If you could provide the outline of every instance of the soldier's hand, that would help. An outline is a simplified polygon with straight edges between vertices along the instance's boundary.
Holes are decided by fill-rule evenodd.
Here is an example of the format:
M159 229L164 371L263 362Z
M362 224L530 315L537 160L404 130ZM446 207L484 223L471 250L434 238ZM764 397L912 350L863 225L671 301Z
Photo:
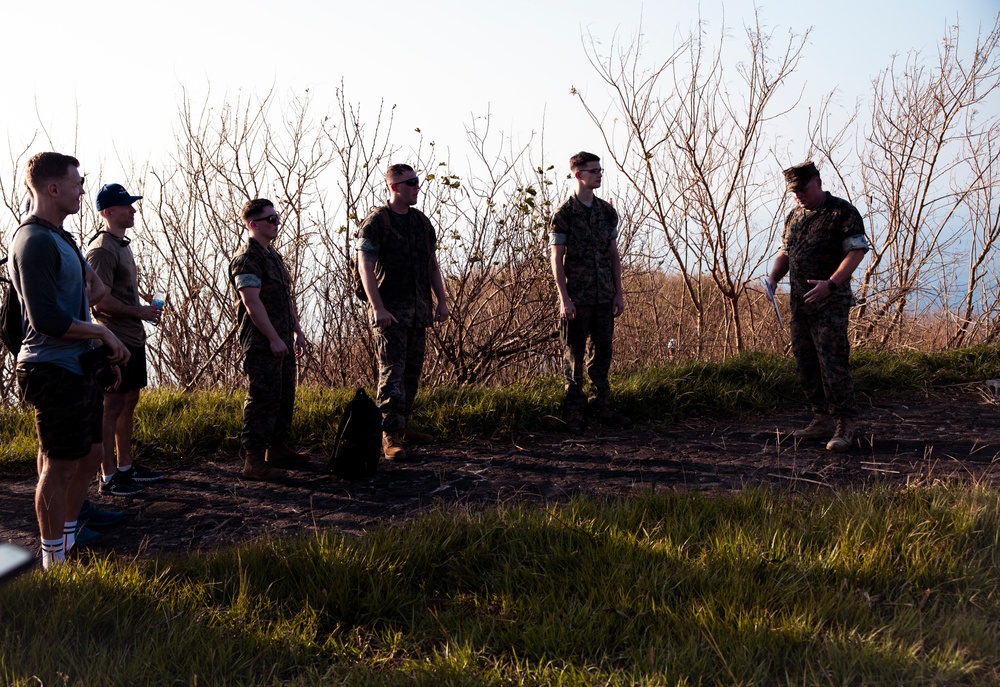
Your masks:
M618 318L625 310L624 300L622 292L618 291L615 295L613 300L612 307L613 317Z
M435 321L440 323L446 321L449 315L449 310L446 302L442 301L437 303L435 315Z
M147 321L153 324L158 324L162 316L163 308L159 306L150 305L148 306L140 306L140 319Z
M375 324L378 326L388 326L394 323L398 323L398 321L389 311L384 308L376 308L374 313L375 319Z
M560 309L560 317L569 321L574 320L577 313L575 305L569 298L565 302L561 302Z
M804 295L804 299L806 303L817 303L827 298L831 293L828 280L807 280L807 283L814 287Z
M123 365L127 364L130 358L130 353L128 349L110 330L102 327L103 330L100 341L111 349L112 354L110 358L110 362L118 365Z
M105 388L105 390L110 392L116 390L120 386L122 379L121 370L118 365L113 365L111 368L114 374L116 379L115 383Z
M308 343L303 334L296 332L295 337L295 357L300 359L305 356L308 350Z
M271 352L274 357L284 357L288 355L289 351L287 346L282 339L277 338L269 342Z

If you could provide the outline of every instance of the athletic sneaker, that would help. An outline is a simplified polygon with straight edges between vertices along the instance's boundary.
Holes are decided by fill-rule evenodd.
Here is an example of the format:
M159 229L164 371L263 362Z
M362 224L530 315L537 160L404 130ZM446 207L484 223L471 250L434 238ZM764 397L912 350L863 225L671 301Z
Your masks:
M84 548L93 544L102 539L102 535L100 533L86 527L78 525L75 536L74 548Z
M116 471L109 482L105 482L101 478L100 490L101 494L130 497L141 493L145 490L140 486L132 482L127 473Z
M164 478L164 473L146 468L137 463L133 462L129 469L122 472L128 476L134 482L145 483L158 481Z
M120 511L105 510L93 505L89 500L85 500L78 517L78 522L93 527L106 527L118 524L124 519L124 513Z

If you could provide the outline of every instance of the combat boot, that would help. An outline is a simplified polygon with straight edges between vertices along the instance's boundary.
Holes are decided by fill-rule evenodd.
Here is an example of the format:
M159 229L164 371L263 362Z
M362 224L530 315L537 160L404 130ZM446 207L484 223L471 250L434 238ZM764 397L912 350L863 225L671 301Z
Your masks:
M591 417L608 427L617 429L626 428L632 425L632 421L629 417L617 412L607 405L602 405L590 411Z
M408 427L403 429L401 435L403 440L404 440L408 443L416 445L428 445L434 443L434 437L431 435Z
M565 421L565 425L567 432L574 435L583 433L586 428L586 423L584 414L582 410L575 410L566 414Z
M243 452L244 458L243 476L247 479L259 481L275 481L284 476L284 471L267 464L265 452L260 450L247 450Z
M284 444L279 444L281 445L269 447L266 452L266 462L269 466L280 469L286 469L303 468L309 464L310 460L308 455L293 450Z
M402 440L399 432L383 432L382 444L383 452L386 460L392 462L404 462L407 458L407 454L402 444Z
M829 415L825 413L816 413L810 423L804 428L797 430L792 433L793 438L802 439L820 439L825 440L833 436L837 429L837 425L834 419Z
M826 445L826 449L830 451L844 452L848 450L854 442L855 432L854 423L852 419L848 418L838 418L836 422L836 432Z

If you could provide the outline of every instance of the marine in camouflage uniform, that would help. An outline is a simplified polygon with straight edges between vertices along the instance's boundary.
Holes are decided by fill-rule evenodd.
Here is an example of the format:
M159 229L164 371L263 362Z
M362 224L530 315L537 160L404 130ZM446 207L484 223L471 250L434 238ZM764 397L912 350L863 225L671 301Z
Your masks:
M790 285L791 325L791 345L800 382L814 415L811 425L794 433L795 437L829 439L827 449L846 450L853 441L853 423L858 411L849 359L848 321L850 308L855 302L850 286L851 275L869 248L860 213L849 203L822 190L820 174L811 161L784 171L788 189L795 194L799 205L786 218L781 249L770 276L773 287L787 271Z
M594 195L594 190L601 186L602 174L598 156L582 151L570 159L570 166L576 180L576 193L559 206L552 218L549 236L553 274L560 300L560 340L563 350L563 369L565 393L563 410L569 431L577 432L583 428L585 411L612 426L626 426L631 421L609 408L609 373L613 351L614 319L624 311L621 283L620 259L616 243L618 214L610 204ZM591 383L589 403L583 391L583 374L585 365ZM588 337L591 344L589 352L587 347Z
M243 369L248 378L248 388L240 437L242 454L246 460L244 475L254 479L273 479L280 475L278 468L299 466L308 459L287 449L287 440L293 417L296 376L296 358L304 355L307 346L291 295L291 279L282 259L271 245L281 221L268 200L258 199L247 202L242 215L251 235L244 249L230 262L230 279L237 296L236 303L240 345L244 357Z
M414 170L409 165L392 165L386 175L391 195L389 204L373 211L361 224L356 243L361 279L370 305L379 367L379 378L376 402L383 415L383 449L387 459L399 461L407 457L402 445L404 435L430 440L428 436L406 429L419 384L426 348L426 328L448 317L446 296L436 256L436 235L430 220L414 207L419 193L419 180ZM437 302L435 307L432 291Z

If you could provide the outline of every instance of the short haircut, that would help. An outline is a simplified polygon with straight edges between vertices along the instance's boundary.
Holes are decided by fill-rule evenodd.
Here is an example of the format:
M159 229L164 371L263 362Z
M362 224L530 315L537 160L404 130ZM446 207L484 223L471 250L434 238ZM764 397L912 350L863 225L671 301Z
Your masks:
M241 214L243 221L247 224L253 220L259 219L259 216L264 209L268 207L274 207L270 200L262 198L247 201L243 207Z
M45 152L34 155L28 162L25 169L25 184L35 192L41 192L45 185L52 182L66 177L70 166L80 167L79 161L74 157L54 152Z
M584 165L594 162L600 162L600 157L592 153L581 151L570 158L569 162L571 170L577 170Z
M398 163L400 164L394 164L389 167L386 172L386 180L391 183L393 178L395 178L407 172L416 172L409 164Z

